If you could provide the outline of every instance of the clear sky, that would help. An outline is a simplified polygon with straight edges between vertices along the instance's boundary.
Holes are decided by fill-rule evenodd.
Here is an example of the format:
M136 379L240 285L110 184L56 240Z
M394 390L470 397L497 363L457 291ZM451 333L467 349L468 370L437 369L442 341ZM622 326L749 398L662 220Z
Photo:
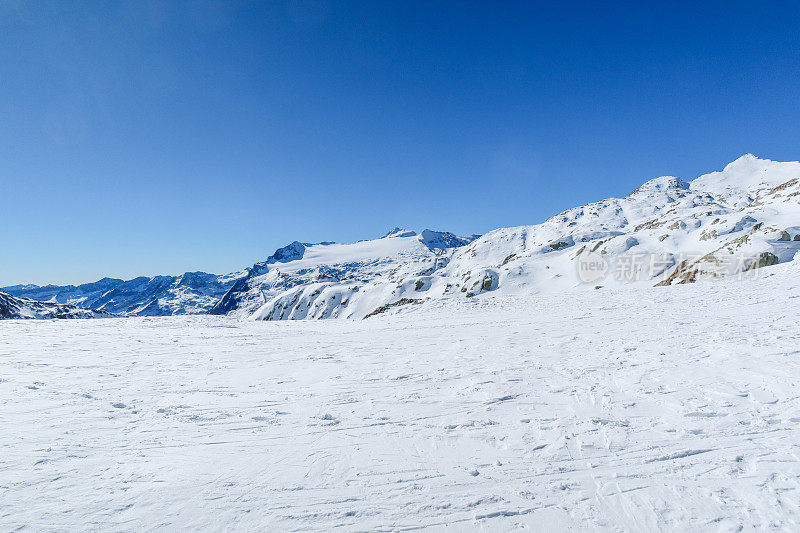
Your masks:
M126 278L198 270L220 273L242 269L290 241L349 241L377 237L395 226L470 234L508 226L537 223L565 208L628 192L648 179L666 174L690 178L717 169L746 152L778 160L800 159L800 9L798 2L487 2L342 1L246 2L74 1L0 2L0 284L87 282L106 276Z

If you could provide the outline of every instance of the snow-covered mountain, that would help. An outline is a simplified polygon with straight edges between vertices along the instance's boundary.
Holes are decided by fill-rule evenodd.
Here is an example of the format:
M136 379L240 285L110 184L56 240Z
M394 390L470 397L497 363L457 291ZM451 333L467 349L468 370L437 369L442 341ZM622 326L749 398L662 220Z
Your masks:
M243 273L237 273L220 276L203 272L188 272L179 276L140 277L125 281L120 279L104 278L96 282L79 285L56 286L19 285L1 288L2 291L15 296L53 303L69 304L85 308L102 310L117 314L145 316L155 316L206 313Z
M437 297L457 289L469 295L489 290L558 291L579 286L603 286L636 283L665 285L743 274L756 268L792 260L800 246L800 163L773 162L747 154L726 166L723 171L704 175L688 183L677 177L662 177L649 181L623 198L613 198L567 210L538 225L494 230L457 252L450 263L436 275L441 279L433 287ZM600 266L606 275L588 276L581 269L592 263Z
M775 162L746 154L720 170L687 182L671 175L650 180L623 198L611 198L565 211L540 224L495 230L482 236L459 237L451 233L426 230L420 233L396 228L380 238L348 244L325 242L314 244L294 242L242 272L221 276L199 272L126 281L106 278L95 283L76 286L15 286L0 289L14 295L131 315L214 314L268 320L342 318L364 318L394 312L433 300L473 297L485 292L536 293L644 284L659 285L694 282L698 279L753 275L759 268L792 260L800 248L800 162Z
M724 170L704 175L690 182L667 175L647 182L623 198L611 198L565 211L537 225L498 229L457 247L447 248L448 241L432 247L433 236L395 229L380 240L344 245L323 244L311 246L294 243L251 269L249 275L238 282L210 312L268 320L345 317L364 318L437 299L472 297L488 291L533 293L636 284L664 285L692 282L702 278L752 275L758 268L792 260L800 248L800 162L778 163L747 154L726 166Z
M95 318L106 318L115 316L107 312L67 305L41 302L24 298L19 298L0 292L0 319L72 319Z
M388 280L400 275L438 268L446 262L445 250L471 243L477 236L460 237L451 233L426 230L419 234L399 228L395 228L379 239L349 244L326 242L314 244L295 242L279 249L267 259L243 271L219 276L203 272L188 272L180 276L139 277L131 280L104 278L96 282L79 285L17 285L0 288L10 295L44 302L66 304L129 316L157 316L206 313L245 316L257 310L270 296L282 294L289 289L339 285L337 295L359 290L352 282L366 283L386 275ZM332 315L321 308L308 318L327 318ZM325 309L332 310L341 305L341 298L338 303L330 302ZM317 300L313 295L306 298Z
M425 283L422 279L445 266L455 250L472 242L477 236L460 237L451 233L426 230L420 233L395 227L381 238L348 244L327 242L312 244L295 242L278 250L266 260L248 269L248 274L237 282L210 312L214 314L230 314L236 316L251 316L267 320L346 317L361 318L378 307L391 303L400 285L407 282L414 284L417 290L422 290Z

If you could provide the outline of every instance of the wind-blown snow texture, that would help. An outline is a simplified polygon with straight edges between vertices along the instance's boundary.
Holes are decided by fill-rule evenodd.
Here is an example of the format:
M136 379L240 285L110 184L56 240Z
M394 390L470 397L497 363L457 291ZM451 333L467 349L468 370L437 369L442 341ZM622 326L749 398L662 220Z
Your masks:
M397 531L449 525L455 530L505 531L527 526L535 530L797 530L800 526L800 348L798 266L797 261L762 269L762 280L706 281L667 288L643 286L532 296L490 294L392 310L364 321L259 322L209 316L73 321L1 321L0 327L0 530L191 530L333 531Z

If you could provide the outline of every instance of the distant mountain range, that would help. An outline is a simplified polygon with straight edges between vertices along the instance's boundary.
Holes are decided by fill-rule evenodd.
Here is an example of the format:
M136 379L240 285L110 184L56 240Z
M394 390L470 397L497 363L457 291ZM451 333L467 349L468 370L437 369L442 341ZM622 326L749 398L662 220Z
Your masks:
M429 301L471 297L487 292L536 292L619 287L629 284L671 285L704 279L746 275L762 267L793 260L800 247L800 162L774 162L748 154L727 165L724 170L704 175L690 182L670 176L650 180L623 198L611 198L565 211L537 225L498 229L482 236L459 237L451 233L426 230L420 233L396 228L380 238L351 244L294 242L242 272L220 276L199 272L124 281L106 278L94 283L75 286L49 286L19 285L0 289L10 295L133 316L205 313L268 320L343 318L358 318L386 314Z
M81 308L71 305L48 303L13 296L0 292L0 319L51 319L96 318L109 318L115 316L107 312Z
M218 275L201 272L188 272L180 276L141 277L130 280L104 278L96 282L78 285L17 285L0 288L2 292L18 297L54 304L64 304L126 316L160 316L209 313L220 314L235 310L240 314L255 306L242 304L253 299L259 301L267 293L276 294L279 289L320 280L323 276L328 282L345 280L346 272L363 267L362 277L368 277L372 268L363 263L397 264L414 256L419 258L436 256L442 249L463 246L478 236L460 237L450 233L426 230L421 233L395 228L379 239L346 245L327 242L315 244L295 242L279 249L264 261L240 272ZM286 273L276 267L320 254L322 262L309 271ZM253 281L269 272L277 279L270 291ZM255 294L243 294L257 285Z
M18 285L0 288L0 291L20 297L52 303L60 303L101 310L116 314L134 316L160 316L182 314L197 314L204 313L210 310L243 273L225 275L221 276L202 272L188 272L180 276L168 276L140 277L125 281L120 279L106 278L88 284L63 286L53 285L40 286L34 285Z

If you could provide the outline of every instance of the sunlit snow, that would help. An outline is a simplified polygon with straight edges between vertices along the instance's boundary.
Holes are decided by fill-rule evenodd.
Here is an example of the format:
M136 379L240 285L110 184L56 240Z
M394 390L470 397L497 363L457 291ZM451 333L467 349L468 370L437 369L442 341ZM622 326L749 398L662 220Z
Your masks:
M800 299L797 261L764 269L759 280L704 281L691 285L590 290L577 297L492 295L436 303L365 320L259 322L209 316L58 321L0 321L0 528L4 530L171 530L184 529L400 531L427 527L495 531L516 529L684 530L797 529L800 525L800 335L797 328Z

